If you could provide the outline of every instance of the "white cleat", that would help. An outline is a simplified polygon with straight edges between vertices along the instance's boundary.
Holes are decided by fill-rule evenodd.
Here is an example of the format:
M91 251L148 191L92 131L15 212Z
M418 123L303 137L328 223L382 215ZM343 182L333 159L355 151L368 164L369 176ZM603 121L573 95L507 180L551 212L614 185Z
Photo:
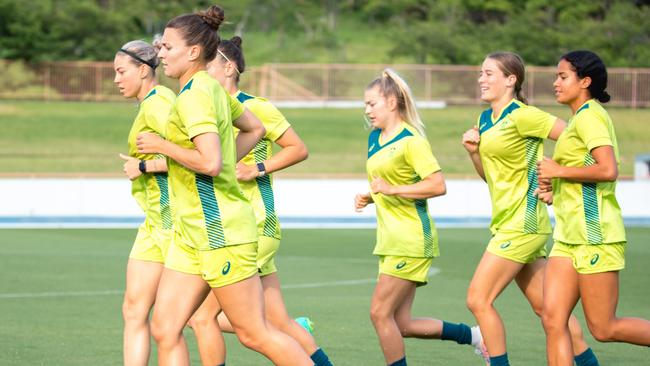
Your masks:
M482 335L480 331L480 327L478 326L471 327L473 340L473 344L475 348L474 350L475 354L481 357L484 361L486 365L490 365L490 357L486 347L483 341Z

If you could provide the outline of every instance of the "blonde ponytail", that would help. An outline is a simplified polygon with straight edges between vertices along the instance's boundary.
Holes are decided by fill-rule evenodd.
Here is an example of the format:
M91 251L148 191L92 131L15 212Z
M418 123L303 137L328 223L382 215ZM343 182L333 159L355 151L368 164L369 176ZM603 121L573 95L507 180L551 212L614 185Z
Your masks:
M367 89L378 86L381 93L384 97L394 96L397 100L399 114L402 119L417 130L420 135L425 136L424 129L424 125L420 117L416 107L415 102L408 84L393 70L388 68L382 71L381 77L374 80L368 85Z

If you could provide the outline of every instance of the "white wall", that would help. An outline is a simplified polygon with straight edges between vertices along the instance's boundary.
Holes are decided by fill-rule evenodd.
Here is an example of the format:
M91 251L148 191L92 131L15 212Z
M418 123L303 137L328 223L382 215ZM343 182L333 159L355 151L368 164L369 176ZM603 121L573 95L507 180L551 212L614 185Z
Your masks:
M0 179L0 227L134 227L142 220L142 213L130 194L130 182L125 179ZM321 227L326 226L373 227L374 210L371 205L362 213L355 212L353 206L354 194L368 190L367 182L362 179L330 180L321 179L276 179L275 184L276 206L283 227ZM490 214L490 202L486 184L478 180L447 180L447 195L429 200L430 212L440 226L487 226ZM617 196L627 222L650 224L650 181L623 181L618 183Z

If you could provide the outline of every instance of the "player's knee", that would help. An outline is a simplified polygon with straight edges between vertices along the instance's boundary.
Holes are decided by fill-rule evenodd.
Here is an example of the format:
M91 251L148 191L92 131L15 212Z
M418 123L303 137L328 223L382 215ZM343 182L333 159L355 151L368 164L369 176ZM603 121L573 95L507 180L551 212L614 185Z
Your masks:
M187 325L194 330L201 329L208 327L217 322L216 318L210 314L207 314L198 312L194 314L188 321Z
M541 318L543 315L543 308L542 304L533 304L531 305L532 309L537 316Z
M482 311L491 305L489 301L484 297L476 294L470 291L467 296L466 301L466 305L469 310L474 314L478 313Z
M175 333L169 322L161 321L154 317L151 322L151 334L154 339L159 347L164 347L168 344L172 342L172 340L178 337L178 334Z
M613 328L611 322L604 321L602 322L593 322L587 321L590 332L595 339L600 342L611 342L616 340Z
M241 329L236 331L237 336L240 342L246 347L255 351L260 351L262 346L265 342L265 332L256 332L248 330Z
M151 335L158 345L159 345L164 342L166 334L165 331L165 326L155 319L151 319Z
M566 317L562 316L557 312L547 308L543 308L540 316L542 321L543 328L547 334L552 334L563 331L567 326L568 319ZM561 319L565 319L564 321Z
M390 313L386 308L381 306L382 305L374 305L374 303L371 307L370 314L370 318L374 325L375 324L380 323L386 320L390 317Z
M148 319L149 315L149 308L143 304L139 303L133 299L125 298L122 307L122 313L124 322L129 324L133 323L138 322L146 323Z

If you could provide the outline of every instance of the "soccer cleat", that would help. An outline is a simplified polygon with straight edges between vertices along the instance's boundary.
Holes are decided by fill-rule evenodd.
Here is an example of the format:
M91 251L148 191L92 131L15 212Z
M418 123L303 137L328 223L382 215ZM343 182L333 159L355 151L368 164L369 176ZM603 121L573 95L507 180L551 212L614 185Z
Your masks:
M307 317L299 317L294 319L297 323L311 334L313 334L314 328L314 323Z
M483 341L482 335L480 331L480 327L478 325L471 328L472 332L472 335L478 337L478 342L473 346L475 347L474 352L484 360L486 365L490 365L490 357L484 342Z

